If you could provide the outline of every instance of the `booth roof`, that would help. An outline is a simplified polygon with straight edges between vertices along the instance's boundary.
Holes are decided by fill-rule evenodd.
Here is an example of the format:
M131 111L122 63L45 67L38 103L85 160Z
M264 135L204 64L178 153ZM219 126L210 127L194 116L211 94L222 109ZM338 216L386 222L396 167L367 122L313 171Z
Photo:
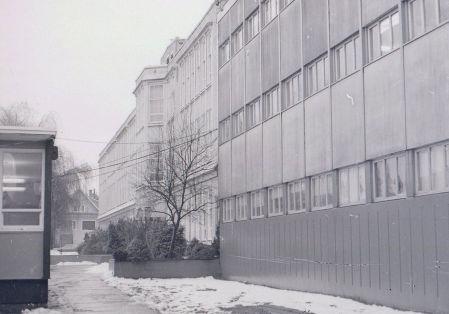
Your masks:
M28 127L6 126L0 126L0 140L13 141L43 141L51 139L55 139L56 135L56 131L42 128L34 127Z

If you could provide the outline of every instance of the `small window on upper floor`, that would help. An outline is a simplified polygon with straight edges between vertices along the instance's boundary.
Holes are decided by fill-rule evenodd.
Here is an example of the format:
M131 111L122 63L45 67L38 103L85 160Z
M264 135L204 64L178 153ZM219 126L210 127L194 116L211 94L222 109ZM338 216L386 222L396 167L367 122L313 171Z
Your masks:
M221 66L230 60L230 47L229 40L228 38L219 48L219 65Z
M258 124L262 121L261 107L259 98L254 101L246 105L246 119L247 129L249 129L254 126Z
M278 15L278 7L277 0L264 0L261 2L262 18L262 26L265 26Z
M246 42L248 42L253 38L259 33L259 11L257 8L246 20Z
M302 90L302 74L303 73L299 72L288 78L282 82L282 108L283 110L288 108L299 102L303 95Z
M374 161L373 166L373 172L374 200L379 201L398 198L405 197L405 182L406 170L405 155L403 154Z
M366 191L365 170L366 166L364 164L346 168L339 170L339 205L342 206L365 203L366 201Z
M230 118L226 118L226 119L220 122L219 125L219 139L220 143L223 143L231 139L231 120Z
M278 87L276 85L276 87L272 89L263 95L263 115L264 119L267 119L275 115L280 112L279 99Z
M329 83L329 62L327 54L326 54L308 65L306 68L307 79L306 82L306 88L308 96L310 96L319 91L325 88Z
M402 42L401 36L400 21L399 11L394 11L381 19L367 28L367 38L368 62L371 62L379 57L388 53L399 47Z
M279 4L280 10L281 11L291 3L295 0L279 0Z
M415 185L417 194L422 194L440 192L449 190L449 144L440 144L420 149L415 152L415 175L416 181Z
M246 110L242 109L232 115L232 120L233 136L237 136L245 131L245 121L244 117L245 111Z
M255 191L250 193L250 202L251 214L251 218L259 218L264 217L265 197L265 189L260 189L262 190Z
M333 172L327 173L311 177L311 190L312 206L312 210L315 210L331 208L333 205Z
M335 77L336 81L348 75L361 68L362 62L360 39L359 35L358 35L351 38L338 46L334 50L334 63L335 71L334 69Z
M232 56L234 56L243 46L243 27L241 26L237 28L231 36L231 44Z

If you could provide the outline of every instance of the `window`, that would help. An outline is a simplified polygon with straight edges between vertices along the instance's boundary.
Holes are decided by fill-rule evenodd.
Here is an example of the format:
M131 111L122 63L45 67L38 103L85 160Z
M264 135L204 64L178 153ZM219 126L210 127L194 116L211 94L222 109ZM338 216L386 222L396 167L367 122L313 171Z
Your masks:
M282 214L283 212L284 207L283 200L283 189L282 185L281 185L269 188L268 189L268 214L269 216Z
M244 132L245 128L245 122L244 115L245 111L246 110L242 109L236 113L233 114L232 117L233 132L233 136L236 136Z
M282 10L286 7L292 2L294 1L292 0L278 0L280 1L279 6L280 6L280 10Z
M259 190L250 193L250 202L251 214L251 218L259 218L264 217L264 201L265 203L264 194L264 190Z
M445 21L449 20L449 1L445 0L440 0L439 3L439 19L440 23L443 23Z
M243 46L243 27L241 26L232 34L231 39L231 43L232 55L235 55Z
M239 220L245 220L247 219L246 204L246 194L242 194L237 196L236 195L235 205L236 219Z
M259 99L258 99L246 105L246 111L247 129L248 129L260 123L262 119L260 103Z
M335 76L335 80L338 80L352 73L361 67L360 37L357 35L334 49L334 54Z
M320 209L331 208L333 205L333 173L329 173L320 175L311 178L311 186L312 208L313 210Z
M75 230L76 228L76 221L72 221L72 229Z
M0 150L0 163L2 175L2 184L0 188L3 200L1 204L0 213L0 229L11 230L30 230L39 231L43 230L43 159L43 150L37 150L25 149L7 150Z
M298 181L289 183L287 186L287 203L288 212L294 212L305 211L306 207L306 179Z
M230 139L231 139L231 122L230 118L227 118L219 123L219 132L220 142L223 143Z
M230 49L229 40L228 38L219 48L219 56L220 66L221 66L227 62L230 58Z
M415 154L416 192L420 194L445 191L449 189L449 144L437 145L418 150Z
M247 18L246 23L246 42L248 42L258 34L259 30L259 12L260 11L256 10Z
M151 122L160 122L163 118L163 87L162 85L158 85L156 86L150 86L150 98L149 96L150 107L149 105L150 110L149 115L150 115L149 120Z
M405 176L406 170L405 159L405 155L401 155L392 157L384 159L378 160L374 162L374 200L381 200L397 198L405 196Z
M224 199L222 202L223 220L223 222L229 222L234 220L234 215L233 208L234 198L227 198L229 199Z
M438 4L438 0L410 0L407 4L408 23L409 31L409 39L412 39L421 34L437 26L441 19L438 11L443 7L442 3L447 3L447 0L440 0L440 7Z
M327 55L320 58L307 66L307 86L308 96L310 96L318 91L322 90L326 86L328 85L329 68L329 64Z
M299 102L299 101L302 96L302 74L303 73L299 72L287 79L282 83L283 88L282 93L282 108L283 110Z
M277 4L277 0L264 0L261 5L262 7L262 12L263 26L267 25L267 24L277 16L278 10Z
M339 170L339 204L343 206L348 205L364 203L366 202L366 193L365 170L365 165L359 165Z
M379 57L388 53L399 47L402 41L401 39L400 20L399 12L395 11L380 20L373 25L368 28L368 61L371 62Z
M280 112L279 104L278 87L276 87L266 93L263 98L264 99L263 112L264 119L267 119L275 115Z
M82 229L85 230L95 230L95 221L82 221Z

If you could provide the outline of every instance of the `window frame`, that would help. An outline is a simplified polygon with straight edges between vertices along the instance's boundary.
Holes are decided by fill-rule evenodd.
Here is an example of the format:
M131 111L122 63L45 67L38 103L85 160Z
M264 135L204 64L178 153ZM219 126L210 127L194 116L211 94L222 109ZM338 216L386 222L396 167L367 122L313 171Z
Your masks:
M262 189L250 192L249 196L250 210L251 219L264 218L265 216L265 189ZM255 210L256 208L260 208L260 215L255 215L256 211ZM254 201L256 197L257 194L257 198L258 202L257 205L259 206L254 206ZM255 196L253 200L253 195Z
M235 215L236 221L241 221L246 220L248 219L247 208L247 193L243 193L235 196Z
M283 215L284 214L285 206L284 186L283 184L279 184L279 185L269 187L267 190L267 199L268 217ZM279 201L278 206L279 204L279 211L275 212L273 207L277 198ZM273 200L270 199L270 194L274 191L276 191L277 197L273 198Z
M335 186L334 179L335 171L330 171L332 172L328 172L312 176L311 175L310 181L310 185L311 209L312 211L329 209L334 207L335 196L334 189L334 184ZM326 182L326 193L325 195L326 201L324 205L319 201L320 204L317 206L315 206L314 191L315 184L313 182L317 180L320 193L321 191L321 178L325 176ZM331 188L332 196L329 200L329 182L331 182ZM320 200L322 196L321 193L317 194Z
M259 34L261 26L261 24L259 6L245 19L245 42L248 43ZM254 32L255 27L254 27L256 24L257 28L256 32ZM251 32L248 30L251 29Z
M279 87L277 84L276 86L272 88L263 94L262 118L262 122L263 121L270 119L270 118L275 116L281 112L281 106L280 102ZM276 104L277 110L276 112L273 110L274 106L272 99L270 98L273 93L276 92ZM267 114L267 109L268 105L270 108L270 115ZM268 103L268 99L270 99L270 103Z
M240 24L234 31L231 35L231 48L230 59L233 55L234 57L244 46L244 39L243 24ZM238 46L235 45L238 43Z
M219 47L218 52L219 50L219 67L221 67L227 63L231 58L231 47L230 38L227 38Z
M292 75L288 77L282 81L281 102L281 112L301 102L304 98L303 83L303 79L302 70L299 70ZM293 87L296 86L293 84L295 79L297 80L297 99L294 99L294 91ZM286 102L287 98L287 93L288 95L289 103ZM287 87L290 86L289 92L287 92Z
M305 212L307 211L307 190L308 178L298 180L287 183L287 213L290 214ZM296 203L296 198L295 196L293 197L295 205L293 209L292 209L290 196L291 188L296 186L299 185L300 187L299 193L300 197L300 204L299 209L297 208ZM294 190L293 194L299 192ZM304 205L304 207L301 206L302 202ZM303 191L303 196L302 194Z
M3 163L4 153L41 153L42 158L41 169L41 186L40 193L41 191L40 208L39 209L31 208L3 209L3 179L0 182L0 192L2 196L0 199L0 231L5 231L20 232L37 231L42 232L44 231L45 207L45 185L46 187L45 169L46 151L42 148L0 148L0 178L3 178L3 172L4 172ZM24 213L33 212L39 212L39 225L4 225L3 212L13 213L24 212Z
M431 145L417 149L414 152L415 163L414 168L415 182L415 194L418 196L432 194L441 193L449 191L449 144L448 142ZM434 188L433 172L432 151L438 147L442 148L443 152L444 174L444 188ZM422 152L427 152L428 156L428 163L427 168L429 176L429 188L426 190L418 190L419 182L420 178L419 173L419 161L418 154Z
M407 161L406 154L407 153L403 152L376 159L372 161L372 174L371 172L372 180L372 198L374 202L378 202L382 201L406 198L407 194ZM387 160L395 158L396 179L397 191L399 188L399 184L398 158L404 158L404 177L403 184L404 184L402 193L398 193L392 196L387 196L388 187L387 184ZM376 193L377 178L376 177L376 164L382 161L383 169L383 192L382 196L377 196Z
M228 141L232 138L232 126L231 117L228 117L219 122L219 140L220 144L222 144Z
M263 119L261 102L259 96L258 98L252 101L245 106L245 114L246 126L246 130L249 130L254 127L261 123ZM251 121L254 123L249 123L251 118ZM258 110L258 116L256 113Z
M333 48L334 67L333 76L334 83L345 78L358 71L362 66L362 50L360 44L360 36L358 32L349 38L340 43ZM350 71L348 71L348 60L347 45L352 42L353 48L353 62L354 68ZM344 74L340 75L341 68L340 67L341 65L339 55L340 57L339 51L344 51Z
M245 132L246 128L245 112L245 108L243 108L232 114L232 137L236 137L241 134ZM238 120L242 119L241 120L241 121Z
M381 16L372 23L371 23L364 28L366 40L365 42L366 48L366 65L377 60L380 58L393 52L400 48L403 43L403 37L401 28L403 24L399 9L395 7L387 13ZM389 28L390 44L391 50L382 52L382 46L381 23L387 19L389 20ZM399 31L399 38L397 43L395 43L394 29L393 22L393 16L397 14L399 23L398 27ZM375 28L377 29L377 52L374 56L373 48L374 50L373 43L371 37L371 30Z
M306 97L309 97L325 89L329 85L330 73L329 58L327 52L326 52L305 66L305 70L306 76L305 80L306 84L305 85L305 89L304 93L307 93ZM321 73L323 76L322 86L320 87L318 72L318 66L320 62L323 62L323 73Z
M263 28L265 27L278 16L279 12L279 7L278 0L262 0L260 4L262 13L261 26ZM274 8L272 7L276 8L274 12L270 11ZM266 13L270 12L270 16ZM267 15L270 18L268 19L267 20ZM266 3L270 3L269 5Z
M235 197L228 197L230 198L223 199L222 202L222 215L223 223L232 222L235 220Z
M347 167L342 168L338 170L338 206L343 207L355 205L366 204L367 202L367 186L366 182L367 182L366 178L368 163L362 163L360 164L354 165ZM350 170L357 168L357 180L358 200L354 201L351 201L351 177ZM347 173L346 180L347 178L347 202L342 201L342 197L341 192L343 191L341 182L342 180L342 174ZM364 189L363 198L360 198L361 195L360 190L360 182L361 176L360 178L361 172L362 170L363 176L363 187Z

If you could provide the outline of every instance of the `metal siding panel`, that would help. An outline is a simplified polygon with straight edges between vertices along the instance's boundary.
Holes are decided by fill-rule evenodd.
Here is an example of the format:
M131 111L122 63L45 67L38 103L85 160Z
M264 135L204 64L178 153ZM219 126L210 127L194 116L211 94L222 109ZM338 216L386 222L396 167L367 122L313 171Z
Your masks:
M279 20L275 19L263 29L261 33L262 37L262 92L266 92L266 91L274 86L279 83L279 46L278 25L278 21Z
M220 121L226 118L230 115L230 101L231 79L231 63L229 62L219 69L218 76L218 120Z
M361 250L360 254L361 268L361 283L363 288L370 288L370 256L369 221L369 212L363 209L359 212L360 228L360 244Z
M352 233L351 237L352 265L353 284L356 289L362 286L361 281L362 278L361 273L361 246L360 223L360 215L356 210L350 212L351 229Z
M380 276L380 259L379 226L379 214L377 210L373 209L372 213L370 214L369 221L369 226L370 248L370 264L371 288L376 289L381 289Z
M401 267L400 244L399 240L400 234L399 215L397 206L392 206L389 211L389 221L390 249L389 247L390 255L390 275L391 289L393 294L396 295L400 294L401 290L402 281L401 272Z
M330 28L330 42L331 46L333 46L344 40L346 38L359 30L359 14L354 14L354 12L359 12L359 1L349 0L329 0L330 22L329 20Z
M390 279L390 254L389 250L390 246L389 237L389 218L387 210L381 210L377 213L379 213L379 228L380 232L379 235L380 243L379 241L380 261L380 276L381 288L383 293L387 293L391 290Z
M285 78L291 74L297 71L301 68L301 55L302 51L301 46L301 28L300 7L301 1L295 1L280 13L280 29L281 61L281 79Z
M344 238L344 217L340 215L336 215L336 240L337 238L336 247L337 266L336 268L337 272L337 276L336 276L339 286L343 285L345 282L345 261Z
M437 292L437 282L435 269L436 265L436 246L435 237L436 233L435 226L435 215L434 202L429 204L425 204L423 210L421 211L422 215L421 219L422 221L424 248L424 253L425 285L425 292L427 297L436 296Z
M306 64L316 58L321 54L327 51L327 21L328 19L327 0L307 0L303 2L303 40L302 38L303 46L304 63Z
M260 41L261 36L258 35L250 41L245 47L245 54L246 58L245 65L245 104L251 101L260 95L261 91L260 87L261 83L261 39Z
M231 113L233 113L244 107L245 103L245 52L242 48L238 53L238 54L233 57L231 63L232 63L231 78Z
M438 261L436 269L438 282L438 292L437 296L439 300L437 300L441 303L440 308L444 308L449 309L449 207L447 206L447 202L443 200L436 209L436 223L437 255L437 261Z
M348 287L353 285L353 278L352 255L352 247L351 243L352 237L352 231L351 218L345 209L345 213L343 217L343 239L344 261L343 259L344 267L344 275L345 283Z

